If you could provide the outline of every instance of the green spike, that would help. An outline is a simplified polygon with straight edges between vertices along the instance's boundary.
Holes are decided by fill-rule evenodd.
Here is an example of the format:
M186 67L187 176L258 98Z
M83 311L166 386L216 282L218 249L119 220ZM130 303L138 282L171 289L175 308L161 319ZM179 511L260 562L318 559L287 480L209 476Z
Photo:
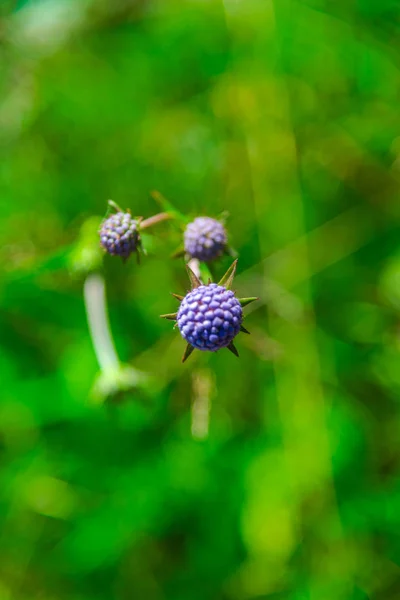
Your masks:
M239 357L239 354L233 342L231 342L227 347L235 356Z
M259 300L259 298L257 297L249 297L247 298L242 298L238 299L238 300L242 307L244 307L253 302L254 301Z
M172 293L173 298L174 297L181 302L184 298L184 296L178 294Z
M191 288L192 290L202 285L201 282L189 266L190 265L186 265L187 270L191 284Z
M188 343L186 347L185 351L182 358L182 363L183 363L187 360L194 350L194 347L190 344Z
M211 279L211 283L213 278L212 273L208 265L200 260L199 267L199 269L200 279L205 282L209 279Z
M112 200L108 200L108 204L110 208L111 208L117 212L124 212L118 204Z
M176 321L177 315L177 311L176 313L172 313L160 315L160 318L163 318L168 320L172 320Z
M240 327L240 331L247 334L251 334L250 333L242 324Z
M237 265L238 260L236 259L219 282L218 284L219 286L223 286L227 289L231 288L236 271Z

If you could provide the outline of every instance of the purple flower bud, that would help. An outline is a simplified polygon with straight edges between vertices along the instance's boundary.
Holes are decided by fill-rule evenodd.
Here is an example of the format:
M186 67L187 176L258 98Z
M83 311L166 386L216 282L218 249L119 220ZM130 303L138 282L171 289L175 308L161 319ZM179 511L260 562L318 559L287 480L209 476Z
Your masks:
M117 212L103 221L99 232L101 245L109 254L120 256L125 259L129 257L131 253L137 251L140 244L140 238L138 230L138 223L129 213Z
M184 245L186 253L192 257L206 262L214 259L222 254L226 247L227 241L227 237L225 229L222 223L210 217L199 217L187 225L184 235Z
M212 285L202 285L187 294L182 301L177 316L177 324L183 338L195 348L204 351L216 351L229 345L240 330L242 319L242 306L232 291L222 286ZM207 304L207 313L202 312L205 300ZM222 315L223 319L218 315Z

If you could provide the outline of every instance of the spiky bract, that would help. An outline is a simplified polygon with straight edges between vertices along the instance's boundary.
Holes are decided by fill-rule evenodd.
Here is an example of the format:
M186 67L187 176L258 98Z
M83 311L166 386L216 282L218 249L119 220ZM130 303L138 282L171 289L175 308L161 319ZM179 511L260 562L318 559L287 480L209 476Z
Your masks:
M205 262L213 260L222 254L226 248L227 241L227 237L225 229L222 223L215 219L208 217L197 217L195 220L187 225L184 235L184 245L185 251L190 257L199 259Z
M132 252L136 252L140 245L140 238L138 228L138 221L133 218L129 212L124 212L120 211L113 214L103 221L99 234L102 247L111 255L118 255L125 259L129 257Z

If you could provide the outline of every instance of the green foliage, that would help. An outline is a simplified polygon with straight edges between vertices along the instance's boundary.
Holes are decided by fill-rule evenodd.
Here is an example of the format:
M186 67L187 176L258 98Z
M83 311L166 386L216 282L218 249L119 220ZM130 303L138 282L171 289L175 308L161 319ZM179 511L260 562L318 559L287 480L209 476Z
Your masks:
M392 0L27 0L0 3L0 187L1 191L0 356L2 387L0 406L0 600L397 600L400 596L399 478L400 384L400 219L399 2ZM189 289L183 260L169 258L182 244L182 228L192 215L216 216L228 210L229 241L239 254L234 287L238 297L246 296L248 336L240 335L240 361L228 352L194 354L184 366L180 363L185 344L158 315L177 310L176 299L168 294ZM102 255L96 235L109 198L145 219L164 209L175 217L142 234L146 255L139 264ZM83 289L88 276L96 278L101 304L101 282L105 280L108 312L95 348L87 322ZM200 271L202 278L219 281L233 261L228 255ZM92 327L100 325L94 310Z

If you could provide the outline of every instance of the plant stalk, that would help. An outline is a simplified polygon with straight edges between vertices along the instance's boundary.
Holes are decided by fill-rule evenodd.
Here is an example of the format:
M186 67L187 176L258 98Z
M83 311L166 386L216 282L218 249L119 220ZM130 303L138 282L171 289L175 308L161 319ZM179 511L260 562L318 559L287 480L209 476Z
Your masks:
M101 370L106 371L118 368L120 364L112 336L109 323L106 304L105 287L104 278L98 274L90 274L86 279L84 283L84 300L90 334L95 353Z
M148 218L140 222L140 230L145 229L150 227L158 223L172 218L169 212L163 212Z

